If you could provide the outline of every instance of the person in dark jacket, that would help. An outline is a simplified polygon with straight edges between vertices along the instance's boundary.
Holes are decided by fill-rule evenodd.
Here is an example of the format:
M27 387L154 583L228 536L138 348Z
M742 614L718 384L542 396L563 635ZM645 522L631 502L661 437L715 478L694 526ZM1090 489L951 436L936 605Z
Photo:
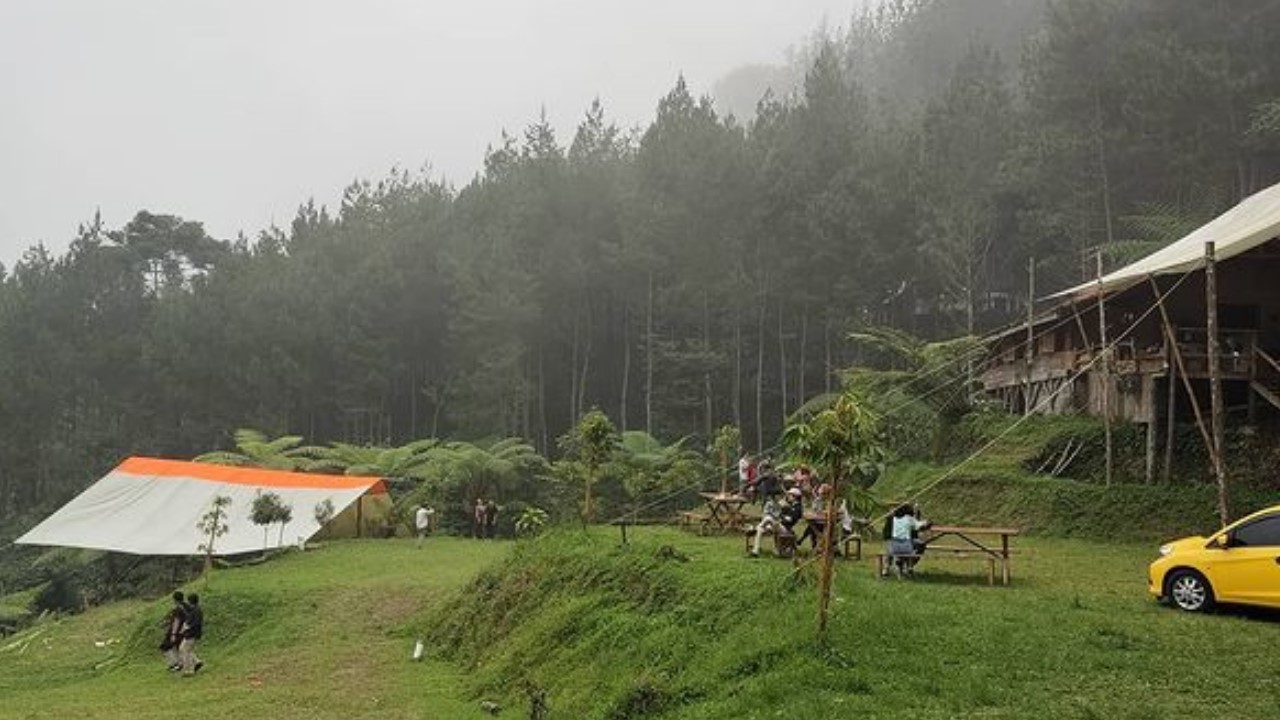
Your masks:
M172 596L174 604L166 615L164 621L164 635L159 647L170 671L178 671L182 668L179 657L179 646L182 639L181 635L186 617L185 595L180 591L175 591Z
M484 536L490 539L494 539L499 508L493 499L489 499L484 506Z
M196 654L196 647L203 634L203 611L199 603L199 596L194 593L187 596L187 602L185 610L185 619L181 634L181 639L179 651L183 676L191 676L203 666L203 662Z

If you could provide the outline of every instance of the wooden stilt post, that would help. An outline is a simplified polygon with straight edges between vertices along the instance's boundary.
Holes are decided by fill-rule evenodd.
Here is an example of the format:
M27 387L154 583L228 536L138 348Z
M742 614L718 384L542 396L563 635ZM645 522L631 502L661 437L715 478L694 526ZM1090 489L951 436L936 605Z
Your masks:
M1209 367L1212 435L1211 460L1218 489L1218 512L1223 525L1227 524L1229 517L1224 450L1225 423L1221 382L1219 330L1218 325L1215 243L1211 241L1205 243L1205 276L1208 347L1208 363Z
M1200 404L1185 368L1185 364L1176 340L1176 335L1171 324L1157 286L1154 279L1149 278L1156 295L1156 302L1162 318L1162 324L1166 337L1167 342L1172 349L1177 371L1185 388L1190 401L1197 426L1209 452L1212 453L1213 440L1204 420Z
M1149 485L1154 483L1155 475L1158 414L1158 396L1154 377L1148 375L1143 377L1144 395L1147 400L1149 409L1146 426L1145 469L1144 481Z
M1034 364L1035 343L1034 332L1035 284L1035 260L1032 256L1028 261L1028 292L1025 364L1024 415L1030 415L1034 406L1032 395L1032 375Z
M1101 400L1105 437L1105 482L1108 486L1112 483L1113 467L1113 443L1110 410L1110 387L1109 354L1107 343L1104 294L1102 280L1102 254L1100 248L1096 255L1097 298L1100 338L1100 353L1099 364L1101 379Z

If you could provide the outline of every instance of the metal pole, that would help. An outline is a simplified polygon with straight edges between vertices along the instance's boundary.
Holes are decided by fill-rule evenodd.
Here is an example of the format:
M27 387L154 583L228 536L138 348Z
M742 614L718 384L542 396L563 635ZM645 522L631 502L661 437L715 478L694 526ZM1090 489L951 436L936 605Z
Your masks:
M1100 248L1096 254L1097 304L1099 318L1100 348L1099 366L1101 379L1101 406L1104 423L1105 439L1105 482L1108 486L1112 483L1113 469L1113 443L1110 410L1110 386L1109 355L1107 343L1104 294L1102 280L1102 253Z
M1229 519L1226 472L1223 456L1225 425L1221 380L1218 316L1217 309L1217 289L1215 251L1215 243L1211 241L1205 244L1205 276L1208 347L1208 360L1210 380L1211 420L1212 435L1211 459L1218 488L1218 510L1221 523L1225 526Z

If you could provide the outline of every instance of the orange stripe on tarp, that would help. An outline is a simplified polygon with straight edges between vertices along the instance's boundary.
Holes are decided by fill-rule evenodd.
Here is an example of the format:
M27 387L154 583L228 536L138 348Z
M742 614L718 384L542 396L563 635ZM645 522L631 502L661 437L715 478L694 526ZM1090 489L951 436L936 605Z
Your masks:
M285 488L324 489L344 489L367 488L370 494L383 494L388 492L382 478L367 476L326 475L291 472L250 467L222 465L143 457L129 457L116 468L115 472L156 477L174 477L191 478L223 483Z

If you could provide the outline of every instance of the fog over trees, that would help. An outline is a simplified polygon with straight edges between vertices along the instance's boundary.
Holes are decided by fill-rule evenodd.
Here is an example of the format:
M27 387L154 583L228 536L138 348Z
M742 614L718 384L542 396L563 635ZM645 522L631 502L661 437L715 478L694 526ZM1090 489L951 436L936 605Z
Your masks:
M597 406L621 428L707 441L721 424L738 424L748 447L771 447L790 412L839 383L834 371L857 361L843 337L861 324L885 324L932 339L985 331L1025 314L1027 258L1037 258L1040 288L1057 289L1079 279L1086 254L1101 246L1111 264L1127 260L1280 179L1280 72L1271 37L1280 26L1280 2L1177 0L895 0L803 41L788 67L747 67L717 87L723 103L697 95L680 79L657 102L652 122L637 131L617 126L601 103L589 106L572 136L559 137L545 117L494 140L478 177L461 187L402 171L350 185L337 208L305 204L288 226L234 239L211 238L196 219L149 207L120 228L89 219L63 255L33 246L0 279L0 516L50 509L130 453L185 457L228 446L237 426L302 435L310 442L399 443L422 437L525 437L543 453L556 454L556 438ZM772 86L747 113L744 98Z

